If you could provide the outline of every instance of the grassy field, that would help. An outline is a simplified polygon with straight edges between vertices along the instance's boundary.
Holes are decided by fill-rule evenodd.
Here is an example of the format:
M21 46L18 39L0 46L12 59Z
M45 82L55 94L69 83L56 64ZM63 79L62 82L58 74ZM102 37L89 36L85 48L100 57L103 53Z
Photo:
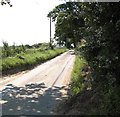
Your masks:
M0 70L2 70L2 74L5 75L10 74L10 72L15 71L13 72L17 71L15 72L20 71L26 69L28 69L34 66L46 61L47 60L51 59L60 54L66 51L66 49L56 49L52 50L46 50L44 51L26 50L31 52L23 53L25 52L15 55L17 56L3 58L2 61L2 63L0 63Z

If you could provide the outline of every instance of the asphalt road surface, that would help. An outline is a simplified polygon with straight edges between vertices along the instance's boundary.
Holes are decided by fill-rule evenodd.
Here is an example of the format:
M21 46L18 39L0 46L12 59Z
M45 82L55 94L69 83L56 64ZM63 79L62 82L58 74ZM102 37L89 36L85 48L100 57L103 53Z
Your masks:
M59 102L60 101L66 98L67 98L67 91L68 89L67 84L69 83L74 63L75 57L73 51L69 51L49 61L38 66L32 70L30 70L26 72L21 72L21 73L5 77L0 80L0 89L2 96L0 100L0 105L2 105L2 115L55 115L54 110L56 106Z

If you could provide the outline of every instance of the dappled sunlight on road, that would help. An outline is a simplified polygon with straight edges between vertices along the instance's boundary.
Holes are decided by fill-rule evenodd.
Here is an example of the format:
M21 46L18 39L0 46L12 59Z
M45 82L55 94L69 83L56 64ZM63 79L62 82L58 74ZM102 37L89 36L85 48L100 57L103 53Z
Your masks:
M67 94L68 88L67 88L64 86L61 87L55 86L51 88L47 88L44 84L45 83L36 84L38 83L33 83L25 85L25 87L18 87L11 84L8 84L6 88L2 90L2 100L6 103L3 103L2 107L3 115L46 115L53 114L54 110L52 109L55 107L56 103L57 102L62 100L66 98L67 98Z

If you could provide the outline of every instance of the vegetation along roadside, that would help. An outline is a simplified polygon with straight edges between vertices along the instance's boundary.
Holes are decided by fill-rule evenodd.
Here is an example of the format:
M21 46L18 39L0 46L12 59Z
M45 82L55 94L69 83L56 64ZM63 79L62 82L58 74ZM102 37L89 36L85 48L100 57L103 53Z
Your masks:
M68 99L61 101L59 105L57 105L57 109L55 110L56 114L69 115L94 115L99 114L95 111L98 110L99 110L99 105L102 104L103 100L103 98L99 93L95 92L91 89L91 85L90 74L90 69L87 62L83 57L76 55L76 57L72 74L71 79L69 86L68 95Z
M25 69L30 69L37 65L46 61L53 58L66 51L66 49L65 48L61 48L61 49L56 48L52 50L48 48L47 49L39 48L38 46L36 50L36 48L34 49L27 49L24 51L19 52L21 53L16 53L13 57L12 55L7 57L3 57L2 60L1 64L0 65L0 70L2 70L2 75L6 75L16 73L20 71L27 70ZM4 48L3 51L5 51Z
M56 21L55 35L58 40L57 40L60 44L65 43L66 47L71 48L72 44L78 51L80 56L82 55L87 62L88 66L88 72L83 72L83 77L79 76L80 69L77 75L73 74L78 80L73 80L72 78L73 83L71 84L73 92L72 96L74 97L70 98L73 102L70 103L69 110L77 105L78 108L74 109L73 114L77 114L76 110L83 110L84 113L78 113L80 114L110 115L120 115L120 48L120 2L81 2L83 3L77 2L67 2L57 6L50 12L49 11L48 17L51 17L53 21ZM84 46L80 47L80 44L83 40ZM81 108L85 106L87 108Z

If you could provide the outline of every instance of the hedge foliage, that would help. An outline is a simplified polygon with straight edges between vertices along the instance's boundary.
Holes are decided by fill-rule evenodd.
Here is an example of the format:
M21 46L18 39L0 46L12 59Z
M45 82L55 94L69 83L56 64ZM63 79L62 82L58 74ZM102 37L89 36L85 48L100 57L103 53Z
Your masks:
M88 2L81 3L79 2L66 2L66 3L59 5L51 11L48 15L49 17L51 16L53 20L57 21L56 28L56 32L59 39L58 41L67 43L67 38L70 38L71 43L75 42L78 44L84 40L84 46L78 47L77 49L87 62L90 69L89 78L90 81L92 81L92 90L94 90L94 92L99 92L104 98L104 102L102 106L101 104L100 110L101 111L97 110L99 114L120 114L120 60L120 2ZM78 87L82 84L78 83L76 84L80 84ZM57 30L59 29L60 31ZM79 71L78 74L79 76Z

